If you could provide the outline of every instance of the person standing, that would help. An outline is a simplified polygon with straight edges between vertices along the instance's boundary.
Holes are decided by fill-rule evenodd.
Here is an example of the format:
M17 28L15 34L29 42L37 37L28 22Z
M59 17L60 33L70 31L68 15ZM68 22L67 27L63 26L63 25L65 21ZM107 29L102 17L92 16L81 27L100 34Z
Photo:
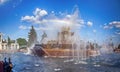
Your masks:
M5 56L3 66L3 71L6 72L7 72L8 68L8 62L6 60L7 58Z
M13 65L10 58L8 60L9 68L8 66L8 71L6 72L12 72Z
M0 61L0 72L3 72L3 68L4 70L3 65L3 61Z

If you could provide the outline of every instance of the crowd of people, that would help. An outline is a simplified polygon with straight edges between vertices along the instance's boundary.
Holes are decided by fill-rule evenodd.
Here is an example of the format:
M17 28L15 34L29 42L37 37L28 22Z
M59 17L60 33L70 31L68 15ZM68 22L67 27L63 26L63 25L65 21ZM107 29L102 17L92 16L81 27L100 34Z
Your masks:
M10 58L8 58L8 62L6 57L5 56L4 61L0 61L0 72L12 72L13 65Z

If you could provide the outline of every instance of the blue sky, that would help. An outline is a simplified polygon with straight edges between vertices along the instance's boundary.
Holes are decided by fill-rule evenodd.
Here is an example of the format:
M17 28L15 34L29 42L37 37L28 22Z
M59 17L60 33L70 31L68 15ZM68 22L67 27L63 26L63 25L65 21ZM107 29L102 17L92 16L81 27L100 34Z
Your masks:
M80 36L82 39L95 40L95 39L99 41L97 42L102 42L108 38L113 37L113 41L116 43L120 43L120 0L0 0L0 32L2 32L3 33L5 38L8 36L9 36L13 39L15 39L19 37L27 38L28 36L29 29L31 25L34 25L37 31L38 31L37 29L41 28L40 31L41 29L40 33L47 28L53 28L52 25L48 25L46 22L47 26L39 23L38 24L33 20L31 19L36 19L35 15L36 17L37 15L33 12L37 12L37 8L38 10L38 12L43 12L43 15L39 15L39 16L41 19L39 20L44 20L49 21L49 22L54 20L58 22L64 22L65 17L67 16L71 17L70 16L74 15L74 9L76 5L78 6L79 10L79 19L77 20L82 20L83 24L82 25L74 28L78 28ZM52 31L46 31L51 34ZM51 17L51 15L55 16L55 18ZM27 19L24 17L28 16L28 18ZM67 22L71 21L69 20L69 18ZM33 17L33 18L30 17L34 16ZM29 17L29 21L28 19Z

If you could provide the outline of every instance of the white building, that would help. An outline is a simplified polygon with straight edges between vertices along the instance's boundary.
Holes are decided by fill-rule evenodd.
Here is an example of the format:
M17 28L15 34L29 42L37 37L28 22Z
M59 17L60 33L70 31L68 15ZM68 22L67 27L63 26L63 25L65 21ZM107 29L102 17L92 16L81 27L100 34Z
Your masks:
M16 41L12 42L8 47L8 41L4 40L3 37L2 33L0 33L0 51L9 50L18 50L19 49L19 45Z

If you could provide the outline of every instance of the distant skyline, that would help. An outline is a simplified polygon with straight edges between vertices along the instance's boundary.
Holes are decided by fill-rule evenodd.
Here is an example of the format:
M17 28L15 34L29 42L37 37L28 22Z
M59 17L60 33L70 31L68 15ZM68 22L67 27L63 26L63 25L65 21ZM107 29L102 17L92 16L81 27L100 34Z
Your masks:
M78 30L77 34L78 32L79 34L81 39L86 39L92 41L96 40L101 43L107 39L109 38L113 38L113 42L116 43L120 43L120 0L33 0L0 0L0 32L4 33L4 37L5 39L8 35L9 36L13 39L16 39L20 37L25 38L27 39L29 30L32 25L34 26L37 32L37 33L41 33L37 36L41 36L43 31L46 31L50 37L53 35L54 31L58 29L59 26L69 25L73 26L74 24L76 30ZM79 10L78 13L75 9L76 7L80 9ZM76 11L76 15L75 13ZM77 16L78 14L78 18Z

